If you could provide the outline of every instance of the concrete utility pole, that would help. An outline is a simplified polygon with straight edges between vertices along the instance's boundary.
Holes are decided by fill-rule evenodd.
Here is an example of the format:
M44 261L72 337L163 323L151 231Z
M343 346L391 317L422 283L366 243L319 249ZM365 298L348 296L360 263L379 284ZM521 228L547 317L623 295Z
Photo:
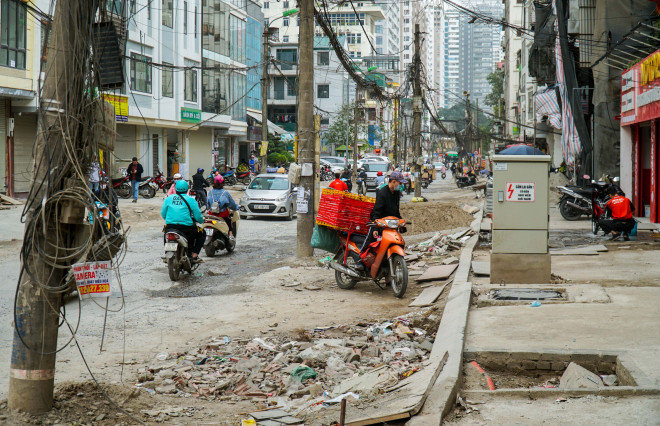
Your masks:
M393 158L395 166L399 160L398 131L399 133L399 104L400 100L397 96L393 102Z
M422 166L420 162L422 158L421 141L422 103L421 72L421 60L420 56L421 46L419 24L415 24L414 55L414 67L415 73L413 99L413 152L415 176L415 197L421 197L421 174Z
M268 144L268 108L267 102L269 89L269 79L268 70L270 63L270 32L268 26L265 26L263 34L262 72L261 86L262 134L261 140L262 142L262 146ZM267 163L267 150L264 156L260 154L260 160L259 173L266 173Z
M22 260L23 271L16 301L16 311L10 372L8 406L10 410L19 410L32 414L44 413L52 408L61 293L50 289L62 286L66 271L63 260L54 266L43 257L57 258L67 256L71 249L67 239L62 240L61 235L73 236L78 232L76 223L82 223L84 211L78 203L69 202L69 208L63 202L61 210L45 201L66 185L85 184L74 177L55 179L67 165L63 146L65 137L69 138L68 143L79 141L81 134L77 126L67 127L68 115L81 111L82 93L87 75L84 70L89 62L90 42L86 37L93 32L91 27L98 5L98 1L57 1L49 39L48 60L41 100L42 112L39 117L35 150L33 186L36 190L28 201L30 206L25 225L26 231L35 228L35 245L41 246L44 251L43 256L34 245ZM42 181L48 185L39 186Z
M357 192L357 169L358 147L358 131L360 120L360 105L361 101L360 96L360 91L358 87L356 87L356 91L354 111L354 129L353 133L352 156L353 161L352 170L352 174L351 178L352 186Z
M466 107L465 118L466 122L465 133L465 144L464 146L467 153L472 152L472 117L470 107L470 96L469 92L465 91L463 92L466 97Z
M300 14L298 68L299 74L298 97L298 121L297 125L298 141L298 156L300 164L312 164L313 174L318 173L318 167L315 163L315 159L314 110L314 71L313 52L314 30L314 0L299 0ZM298 214L297 223L297 257L309 257L314 254L310 242L315 222L314 201L315 197L314 176L301 176L300 186L305 190L305 197L308 202L308 214Z

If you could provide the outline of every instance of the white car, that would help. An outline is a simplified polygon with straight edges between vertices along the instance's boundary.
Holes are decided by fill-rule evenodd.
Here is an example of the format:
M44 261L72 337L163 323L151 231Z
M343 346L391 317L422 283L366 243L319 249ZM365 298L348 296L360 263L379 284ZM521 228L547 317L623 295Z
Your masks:
M275 173L259 174L255 177L247 188L239 203L239 215L243 220L249 216L268 216L283 217L291 221L296 213L296 193L293 187L289 182L287 174Z

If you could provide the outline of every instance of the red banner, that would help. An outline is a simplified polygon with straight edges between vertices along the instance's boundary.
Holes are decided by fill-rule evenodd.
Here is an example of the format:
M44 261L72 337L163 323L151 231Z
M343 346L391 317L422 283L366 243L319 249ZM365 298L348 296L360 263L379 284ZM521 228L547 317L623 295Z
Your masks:
M648 121L656 118L660 118L660 49L622 73L621 96L621 125L628 125Z

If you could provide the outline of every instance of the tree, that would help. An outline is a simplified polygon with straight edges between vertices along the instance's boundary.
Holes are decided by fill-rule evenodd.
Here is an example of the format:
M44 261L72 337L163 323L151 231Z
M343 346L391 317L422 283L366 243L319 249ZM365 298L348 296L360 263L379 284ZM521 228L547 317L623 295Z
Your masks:
M335 148L340 146L346 144L348 133L348 143L352 148L353 142L353 122L355 107L354 109L355 103L343 104L337 114L333 118L332 123L322 137L326 144L335 146ZM363 119L358 128L358 135L363 134L367 134L368 128ZM347 127L347 117L350 120L348 129Z
M288 143L286 141L282 141L280 137L276 135L269 134L268 152L267 159L268 164L276 165L279 164L287 164L295 161L294 156L288 151L287 147Z
M493 108L493 112L495 116L500 117L500 103L503 96L504 86L504 72L498 69L492 72L488 75L487 79L491 86L491 92L485 98L485 103Z

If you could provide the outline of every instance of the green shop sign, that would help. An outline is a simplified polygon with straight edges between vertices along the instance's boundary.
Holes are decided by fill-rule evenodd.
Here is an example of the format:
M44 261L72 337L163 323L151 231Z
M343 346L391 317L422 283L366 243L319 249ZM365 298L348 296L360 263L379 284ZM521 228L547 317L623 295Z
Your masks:
M202 116L201 110L189 108L181 108L181 121L188 122L195 122L193 123L201 122Z

